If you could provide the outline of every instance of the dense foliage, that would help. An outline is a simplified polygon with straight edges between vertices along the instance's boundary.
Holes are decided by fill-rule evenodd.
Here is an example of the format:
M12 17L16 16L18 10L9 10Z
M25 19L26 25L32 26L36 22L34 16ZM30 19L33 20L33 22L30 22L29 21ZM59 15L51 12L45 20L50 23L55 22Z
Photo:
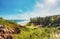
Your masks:
M60 26L60 15L57 15L53 16L43 17L31 18L29 24L34 23L32 24L39 25L52 27L53 25L55 27L56 26Z

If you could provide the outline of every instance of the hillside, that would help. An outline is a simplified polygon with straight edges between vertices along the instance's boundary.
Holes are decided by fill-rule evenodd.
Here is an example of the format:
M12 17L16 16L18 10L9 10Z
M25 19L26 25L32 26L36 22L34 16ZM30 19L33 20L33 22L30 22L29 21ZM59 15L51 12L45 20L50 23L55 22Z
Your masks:
M6 20L2 18L0 18L0 39L13 39L13 36L11 35L20 33L20 26L22 26L13 21Z
M30 22L23 26L20 26L22 25L15 23L17 22L13 20L13 21L8 20L1 18L0 19L0 35L1 39L59 39L60 37L60 15L56 15L52 16L42 17L32 18L31 17ZM37 28L37 26L38 26L38 27Z

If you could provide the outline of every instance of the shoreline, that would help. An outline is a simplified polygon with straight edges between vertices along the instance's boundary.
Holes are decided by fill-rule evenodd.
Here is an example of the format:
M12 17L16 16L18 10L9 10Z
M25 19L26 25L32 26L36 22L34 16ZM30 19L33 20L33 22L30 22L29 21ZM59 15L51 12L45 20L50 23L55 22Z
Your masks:
M27 24L29 21L25 21L21 22L16 22L19 24L23 26Z

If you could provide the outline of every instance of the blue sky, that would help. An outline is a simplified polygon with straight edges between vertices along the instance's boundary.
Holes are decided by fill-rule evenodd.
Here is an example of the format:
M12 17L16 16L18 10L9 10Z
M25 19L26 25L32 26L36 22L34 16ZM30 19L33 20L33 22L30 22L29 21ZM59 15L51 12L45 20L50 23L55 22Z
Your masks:
M28 19L34 17L40 17L38 16L42 17L54 15L56 15L60 14L60 0L0 0L0 17L2 17L6 19Z

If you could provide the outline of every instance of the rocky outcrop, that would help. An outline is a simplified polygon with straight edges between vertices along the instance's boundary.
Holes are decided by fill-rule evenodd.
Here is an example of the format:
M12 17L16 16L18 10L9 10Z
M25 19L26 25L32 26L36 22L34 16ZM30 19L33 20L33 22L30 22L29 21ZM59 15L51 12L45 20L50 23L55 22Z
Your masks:
M0 25L0 39L13 39L12 35L9 29L6 29L4 26Z

